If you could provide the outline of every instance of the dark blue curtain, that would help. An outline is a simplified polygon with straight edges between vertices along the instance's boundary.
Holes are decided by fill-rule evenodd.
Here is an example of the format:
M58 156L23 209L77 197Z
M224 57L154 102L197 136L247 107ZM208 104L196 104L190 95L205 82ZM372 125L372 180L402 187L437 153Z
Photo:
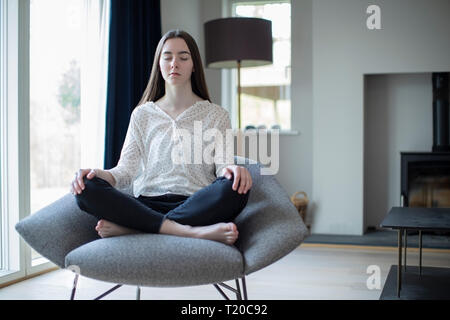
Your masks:
M117 165L127 130L131 113L141 98L148 82L155 51L161 36L160 0L111 0L108 79L107 94L105 152L104 168L109 169Z

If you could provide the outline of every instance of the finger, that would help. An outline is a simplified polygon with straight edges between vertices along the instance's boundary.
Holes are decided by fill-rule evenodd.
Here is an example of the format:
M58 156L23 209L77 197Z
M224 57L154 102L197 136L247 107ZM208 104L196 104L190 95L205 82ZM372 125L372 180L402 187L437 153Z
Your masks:
M79 177L77 183L78 181L78 185L81 190L84 190L85 186L84 185L83 178L81 177Z
M76 173L76 177L75 186L77 188L82 188L83 184L83 170L81 169ZM78 189L77 190L78 192Z
M245 169L242 169L242 177L241 182L240 193L244 194L246 193L246 189L248 184L248 177Z
M238 193L243 193L246 181L246 177L244 171L243 173L241 169L240 172L241 170L240 176L241 174L241 177L239 185Z
M96 172L95 169L93 169L90 171L89 172L87 176L88 179L91 179L96 176Z
M247 171L245 171L245 177L246 175L245 183L243 191L244 194L246 194L249 188L250 182L250 177Z
M226 177L224 178L230 179L232 178L232 174L230 173L230 169L226 168L224 176Z
M249 190L252 188L253 184L252 178L250 173L249 172L250 178L250 183L248 191Z
M85 189L84 180L84 176L91 170L89 169L81 170L80 168L77 181L80 188L83 190Z
M247 170L244 168L242 168L242 169L241 187L239 190L242 192L240 193L247 193L247 191L249 183L249 178Z
M245 193L246 193L251 189L252 185L252 178L250 172L247 170L246 172L248 177L247 182L246 190Z
M76 185L78 189L78 193L81 194L83 190L83 189L79 183L78 182L77 180Z
M239 168L238 167L234 173L234 182L232 188L235 192L236 191L239 185L240 180L241 176Z
M76 193L76 194L80 194L81 193L81 189L78 184L76 180L75 180L72 184L73 187Z

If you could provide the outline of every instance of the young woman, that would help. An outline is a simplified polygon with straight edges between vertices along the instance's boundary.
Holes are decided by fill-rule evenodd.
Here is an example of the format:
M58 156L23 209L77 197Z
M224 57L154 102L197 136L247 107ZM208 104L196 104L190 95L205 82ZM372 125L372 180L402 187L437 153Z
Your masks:
M80 169L71 184L71 192L75 195L78 206L99 219L96 230L102 238L140 232L166 234L207 239L233 244L238 236L238 230L233 221L247 203L252 181L250 174L246 168L234 164L224 144L227 129L231 129L229 114L225 109L210 102L199 50L193 38L185 31L171 30L163 36L157 47L149 82L141 100L132 113L127 133L117 166L109 170L95 169ZM183 142L178 134L180 129L192 134L191 145L182 148L183 152L192 151L197 159L200 153L201 161L179 163L173 160L174 150ZM223 138L213 142L213 163L204 161L202 149L212 144L197 136L200 128L200 134L210 129L218 130ZM120 190L130 186L134 189L132 196Z

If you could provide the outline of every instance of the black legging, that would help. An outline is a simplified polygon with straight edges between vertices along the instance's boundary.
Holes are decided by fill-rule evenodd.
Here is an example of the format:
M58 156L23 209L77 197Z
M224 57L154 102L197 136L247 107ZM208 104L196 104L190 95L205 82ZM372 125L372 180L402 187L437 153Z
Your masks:
M80 209L100 219L104 219L125 227L148 233L158 233L165 218L169 219L185 225L196 226L202 226L214 224L220 222L232 222L246 205L248 200L250 190L245 194L240 194L232 189L233 179L229 180L224 177L219 177L212 183L190 196L170 194L148 197L140 196L136 198L120 191L111 186L107 181L97 177L90 179L84 178L85 189L81 193L76 195L76 200Z

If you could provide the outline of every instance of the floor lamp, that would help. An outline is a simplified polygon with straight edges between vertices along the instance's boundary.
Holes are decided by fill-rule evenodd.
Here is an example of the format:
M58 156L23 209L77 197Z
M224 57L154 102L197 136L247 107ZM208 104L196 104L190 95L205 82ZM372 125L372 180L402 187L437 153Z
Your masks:
M257 18L235 17L230 18L223 18L209 21L204 24L206 66L209 68L237 68L238 77L238 108L237 112L238 118L238 128L241 128L241 88L240 69L246 67L252 67L272 64L273 59L272 48L272 22L269 20Z

